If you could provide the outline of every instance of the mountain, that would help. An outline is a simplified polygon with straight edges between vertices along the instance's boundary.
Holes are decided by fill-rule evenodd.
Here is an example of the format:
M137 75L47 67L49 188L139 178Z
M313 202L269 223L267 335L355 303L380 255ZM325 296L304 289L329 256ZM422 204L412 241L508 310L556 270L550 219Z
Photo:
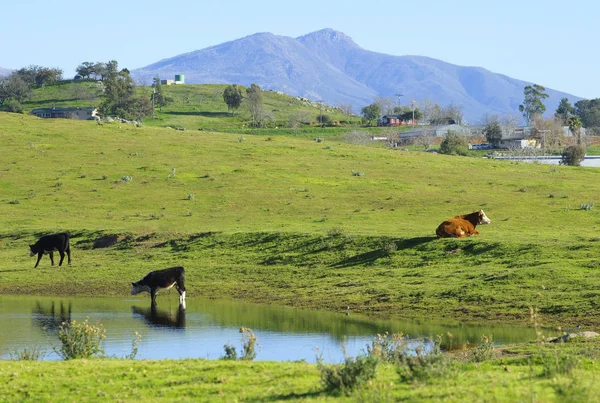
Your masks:
M352 104L355 111L370 103L378 96L394 97L401 92L403 102L428 100L444 105L463 105L465 118L472 122L478 121L486 114L518 114L518 106L523 100L523 88L531 83L494 73L480 67L459 66L423 56L395 56L366 50L357 45L349 36L331 29L325 29L296 38L275 35L270 33L259 33L218 45L169 58L132 71L133 78L149 82L157 75L164 79L171 78L176 74L184 74L186 83L236 83L248 86L252 83L258 83L262 88L282 91L292 95L301 96L334 105L342 103ZM546 89L550 97L545 101L548 116L553 114L561 98L566 97L573 103L582 98L551 89Z
M12 71L12 70L0 67L0 77L4 77L10 75L10 74Z

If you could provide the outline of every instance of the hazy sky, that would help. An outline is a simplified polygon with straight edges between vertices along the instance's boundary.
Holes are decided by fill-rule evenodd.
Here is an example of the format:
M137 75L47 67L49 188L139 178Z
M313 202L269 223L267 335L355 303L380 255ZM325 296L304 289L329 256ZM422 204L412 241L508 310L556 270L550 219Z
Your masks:
M600 54L595 43L600 37L600 1L584 1L562 2L555 0L495 0L368 1L286 0L222 1L180 0L176 1L140 0L106 0L99 2L87 2L79 0L3 0L1 8L3 37L0 43L0 68L19 68L34 64L62 68L65 77L74 75L76 67L83 61L102 61L117 60L120 67L135 69L163 59L233 40L258 32L269 32L279 35L295 37L325 28L331 28L343 32L365 49L395 55L423 55L459 65L477 66L518 79L529 81L586 98L600 98L600 81L597 77Z

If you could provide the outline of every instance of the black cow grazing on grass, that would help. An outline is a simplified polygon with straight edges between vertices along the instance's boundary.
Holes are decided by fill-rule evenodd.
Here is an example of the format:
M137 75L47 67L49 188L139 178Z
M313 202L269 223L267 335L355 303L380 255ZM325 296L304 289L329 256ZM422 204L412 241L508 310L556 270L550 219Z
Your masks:
M34 267L36 269L44 253L49 255L52 265L54 265L53 254L54 251L58 251L60 255L59 267L63 263L65 252L68 254L68 264L71 264L70 243L70 239L68 233L58 233L56 234L42 236L35 244L29 245L30 249L30 257L31 257L37 254L38 258Z
M184 268L180 266L160 270L153 271L148 274L138 282L131 282L132 286L131 295L135 295L142 292L148 292L151 296L152 305L156 302L156 296L158 291L162 289L169 289L175 285L179 293L179 302L185 310L185 297L186 291L184 281Z

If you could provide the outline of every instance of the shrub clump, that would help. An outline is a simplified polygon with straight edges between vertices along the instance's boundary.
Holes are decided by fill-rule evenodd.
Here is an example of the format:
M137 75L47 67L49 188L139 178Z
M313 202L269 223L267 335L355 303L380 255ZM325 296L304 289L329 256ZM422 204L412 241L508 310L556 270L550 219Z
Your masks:
M246 360L251 361L256 358L257 342L257 338L253 332L250 328L240 328L239 332L242 333L242 347L243 351L242 355L238 359L238 354L235 346L228 343L224 345L225 355L221 358L227 360Z
M443 353L440 347L442 338L438 335L435 339L431 340L432 345L430 351L426 352L424 344L419 346L415 349L415 355L402 354L397 361L396 370L402 382L416 382L420 381L424 382L433 379L441 378L450 374L453 362L452 358Z
M328 365L324 364L321 355L317 359L317 366L321 374L321 379L327 391L338 392L349 394L355 389L363 385L370 380L375 379L377 367L380 361L375 356L362 354L355 358L351 357L346 357L344 363Z
M586 152L584 147L580 145L572 145L574 146L569 146L564 149L561 155L560 165L579 166L585 158L585 152Z
M11 100L7 102L6 106L6 110L7 112L18 113L23 113L23 108L20 102L19 102L15 100Z
M70 322L63 322L60 326L58 336L61 343L61 347L55 350L62 358L66 360L71 359L97 357L106 355L101 344L105 337L105 329L100 325L95 326L88 323L87 317L84 322L78 323L74 320Z
M440 153L450 155L460 155L462 156L467 155L468 145L467 138L456 133L449 132L443 141L440 146Z

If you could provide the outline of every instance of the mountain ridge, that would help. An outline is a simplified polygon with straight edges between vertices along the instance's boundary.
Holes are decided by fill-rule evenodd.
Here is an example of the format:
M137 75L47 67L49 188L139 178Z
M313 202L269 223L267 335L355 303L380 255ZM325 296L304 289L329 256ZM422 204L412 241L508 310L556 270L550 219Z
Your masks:
M518 105L523 101L523 88L532 83L510 77L500 73L494 73L482 67L454 65L441 60L419 55L397 56L371 51L360 47L347 34L327 28L294 38L262 32L220 44L171 57L132 71L132 76L138 80L150 80L157 75L164 79L179 74L185 74L186 83L257 84L266 89L276 90L332 104L350 103L356 112L379 96L394 97L401 92L407 105L411 100L436 102L442 105L462 105L465 117L469 121L481 120L486 114L519 114ZM549 97L545 102L547 109L546 115L552 115L562 97L566 97L573 103L583 98L547 87Z

